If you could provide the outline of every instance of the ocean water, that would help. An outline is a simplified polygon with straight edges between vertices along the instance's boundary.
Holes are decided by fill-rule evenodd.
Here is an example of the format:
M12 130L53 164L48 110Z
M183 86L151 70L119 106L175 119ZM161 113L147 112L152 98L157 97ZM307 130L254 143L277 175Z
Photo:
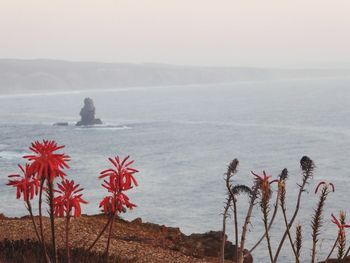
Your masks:
M252 185L251 169L259 174L264 170L275 177L286 167L290 174L288 185L288 210L290 215L294 209L298 189L296 185L301 179L299 160L304 155L310 156L316 163L315 175L304 195L300 213L295 223L302 223L304 230L304 241L303 256L306 263L310 255L310 222L313 208L318 200L313 191L318 182L325 180L332 181L336 187L335 193L330 194L325 210L324 222L318 247L321 260L326 255L337 234L337 229L330 221L330 215L345 209L350 214L349 196L350 178L349 162L350 154L350 79L314 79L306 80L255 82L246 82L222 85L126 89L110 91L91 91L68 93L8 96L0 96L0 212L10 216L22 216L26 214L23 203L15 199L15 190L6 186L7 175L18 171L17 164L25 161L21 157L29 152L28 147L33 140L54 139L60 144L66 145L65 152L71 156L69 178L75 178L85 189L84 194L89 203L82 208L84 213L98 213L98 203L106 193L97 178L100 171L109 167L108 157L130 155L140 172L137 176L140 185L130 192L130 199L138 205L136 209L123 215L127 219L141 217L145 221L178 227L187 234L221 229L223 208L226 190L223 178L228 163L234 158L240 159L239 171L234 179L236 183ZM105 125L88 128L74 127L85 97L93 98L96 108L96 116L102 119ZM254 212L252 224L248 236L247 247L250 248L263 232L262 216L258 207ZM279 240L284 225L280 216L271 233L274 246ZM254 254L256 262L269 262L264 243ZM242 222L247 209L247 198L243 195L238 201L240 223ZM292 262L292 254L287 243L280 258L281 262ZM230 240L233 238L232 219L228 219ZM52 126L56 122L70 122L68 127Z

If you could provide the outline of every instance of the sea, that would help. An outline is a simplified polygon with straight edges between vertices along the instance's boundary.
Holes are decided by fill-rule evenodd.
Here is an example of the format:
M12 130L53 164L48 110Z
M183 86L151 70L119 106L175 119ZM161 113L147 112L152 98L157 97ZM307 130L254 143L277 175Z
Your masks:
M65 147L62 151L71 156L70 167L67 174L84 188L83 194L89 204L82 206L83 213L95 214L100 212L99 203L107 193L98 177L101 171L111 167L108 157L130 155L135 162L134 167L140 171L136 176L139 186L129 191L129 197L138 207L120 216L130 221L140 216L144 222L151 222L179 228L186 234L207 232L211 230L218 231L222 229L222 216L226 195L224 175L231 160L238 158L240 162L238 172L233 178L233 184L245 184L251 187L253 178L251 171L261 174L264 170L275 179L284 167L290 172L287 187L287 213L290 218L295 209L298 186L302 179L299 160L305 155L313 159L316 165L313 177L302 196L301 210L295 222L303 226L303 239L302 262L310 262L311 246L311 218L319 196L313 192L320 181L329 181L335 185L335 192L329 194L324 211L323 222L317 246L319 261L326 257L337 236L337 228L331 221L331 213L338 215L340 210L347 211L350 220L350 166L350 78L321 78L315 79L283 80L201 85L154 87L140 87L109 90L71 91L51 93L8 95L0 95L0 213L18 218L27 214L23 201L17 199L15 190L7 185L7 175L20 172L16 164L26 164L22 156L30 153L29 146L34 140L53 139ZM93 98L96 109L96 117L101 118L104 125L89 127L76 127L75 123L80 119L79 113L85 97ZM255 209L247 238L246 248L251 248L264 232L261 212L258 204ZM280 211L271 230L272 248L274 252L285 228ZM243 194L238 197L239 225L240 232L248 205L248 197ZM269 262L265 241L253 252L254 262ZM287 240L278 262L295 262ZM233 220L232 216L227 219L229 240L234 241ZM271 185L274 191L271 201L271 217L276 191L276 185ZM53 126L58 122L68 122L69 126ZM291 230L293 237L295 233L294 226Z

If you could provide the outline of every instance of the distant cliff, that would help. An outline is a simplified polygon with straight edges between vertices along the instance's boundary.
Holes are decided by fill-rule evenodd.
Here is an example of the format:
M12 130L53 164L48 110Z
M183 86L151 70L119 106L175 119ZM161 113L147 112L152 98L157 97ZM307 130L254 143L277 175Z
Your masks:
M0 59L0 94L28 93L37 92L50 92L92 89L109 89L125 87L183 85L198 84L227 83L239 81L253 81L298 78L309 78L347 76L350 77L350 70L315 70L311 69L303 70L288 70L274 69L227 67L203 67L177 66L158 64L120 64L88 62L73 62L53 60L30 60Z

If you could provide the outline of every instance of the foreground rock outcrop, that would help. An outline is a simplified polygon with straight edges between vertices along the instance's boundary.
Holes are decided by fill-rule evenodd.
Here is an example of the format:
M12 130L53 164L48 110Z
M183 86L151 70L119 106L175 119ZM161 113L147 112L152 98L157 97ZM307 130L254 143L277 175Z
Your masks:
M117 219L112 235L111 248L111 253L121 259L120 262L161 263L184 263L188 262L217 263L220 249L220 240L221 232L210 232L203 234L195 234L188 236L184 234L178 229L150 223L143 223L141 219L137 219L131 222L119 219ZM77 219L72 219L70 234L72 247L77 248L87 248L93 241L106 222L106 218L102 215L97 215L93 216L83 216ZM0 242L6 239L13 240L22 240L29 239L36 240L35 234L32 228L31 222L28 217L20 218L8 218L2 215L0 218ZM56 220L57 238L59 247L64 248L64 219L59 218ZM106 244L107 232L96 245L94 249L95 252L103 252ZM45 235L49 240L50 235L49 230L49 219L44 217ZM233 246L229 241L226 244L227 251L234 251ZM226 257L231 259L232 253L227 253ZM38 224L38 217L35 219ZM228 263L233 261L227 260Z

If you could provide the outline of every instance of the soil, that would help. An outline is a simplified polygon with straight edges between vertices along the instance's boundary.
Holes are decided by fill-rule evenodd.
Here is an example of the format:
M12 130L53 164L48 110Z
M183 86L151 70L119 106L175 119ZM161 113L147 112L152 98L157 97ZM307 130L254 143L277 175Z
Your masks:
M150 223L145 223L139 218L131 222L120 219L116 220L113 226L110 253L127 262L154 263L182 263L186 262L201 263L215 263L219 262L219 255L221 239L221 232L209 232L205 234L195 234L188 236L184 235L178 228L173 228ZM87 248L95 239L106 223L108 219L103 215L98 215L90 216L84 215L79 218L72 218L70 226L70 239L71 247L78 248ZM17 218L8 218L0 214L0 241L5 239L14 240L23 240L28 239L37 240L31 221L29 217ZM59 247L64 248L65 228L65 219L61 218L55 219L56 229L56 238ZM96 244L93 250L97 252L104 252L106 247L107 231ZM43 218L44 226L44 235L48 244L50 242L49 219ZM234 250L231 243L227 242L226 247L228 251L226 255L227 258L233 258L233 254L229 252ZM36 216L35 221L39 226L39 220ZM227 260L226 263L232 263L233 261Z

